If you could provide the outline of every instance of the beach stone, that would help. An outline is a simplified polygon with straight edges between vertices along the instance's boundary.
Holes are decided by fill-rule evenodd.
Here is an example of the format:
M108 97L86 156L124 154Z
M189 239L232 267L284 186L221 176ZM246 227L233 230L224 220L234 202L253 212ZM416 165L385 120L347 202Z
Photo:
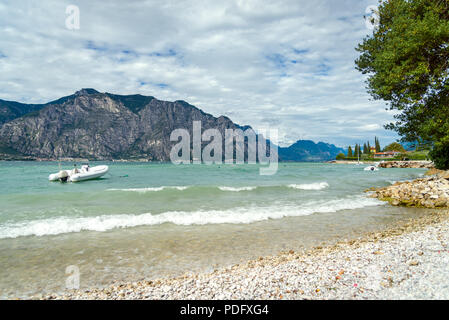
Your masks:
M382 200L387 201L394 206L404 206L411 207L415 206L429 208L444 208L449 207L449 181L441 177L441 175L440 175L417 179L392 185L387 187L370 190L370 196Z
M263 258L265 268L258 267L259 259L252 261L254 268L249 267L250 263L221 269L212 273L193 274L172 279L161 279L137 283L121 284L102 289L81 290L60 295L50 294L41 297L45 299L219 299L247 299L252 300L281 299L285 300L314 299L362 300L371 299L387 300L408 299L449 299L449 279L447 275L449 232L449 210L441 210L385 230L366 235L362 238L342 241L334 245L324 246L320 249L312 249L304 253L298 253L299 259L286 259L292 255L287 250L276 256Z
M384 168L426 168L430 169L435 167L434 166L433 162L429 161L384 161L379 164L379 167Z
M444 171L444 172L439 174L440 178L447 180L449 180L449 169L448 171Z

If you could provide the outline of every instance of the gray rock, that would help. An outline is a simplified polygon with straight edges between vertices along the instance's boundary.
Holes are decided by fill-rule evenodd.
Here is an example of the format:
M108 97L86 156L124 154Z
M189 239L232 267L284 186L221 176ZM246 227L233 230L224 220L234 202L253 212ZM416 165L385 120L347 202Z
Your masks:
M34 157L55 159L64 158L85 158L93 160L126 159L142 159L162 161L169 161L171 147L178 142L170 142L170 135L173 130L182 128L187 129L192 137L192 127L193 121L201 121L203 131L210 128L218 129L224 138L225 129L240 129L245 130L251 127L242 127L232 122L229 118L222 116L217 118L183 101L167 102L148 96L136 95L124 96L98 92L93 89L84 89L74 94L45 105L41 105L40 109L5 123L0 128L0 146L5 146L21 154Z

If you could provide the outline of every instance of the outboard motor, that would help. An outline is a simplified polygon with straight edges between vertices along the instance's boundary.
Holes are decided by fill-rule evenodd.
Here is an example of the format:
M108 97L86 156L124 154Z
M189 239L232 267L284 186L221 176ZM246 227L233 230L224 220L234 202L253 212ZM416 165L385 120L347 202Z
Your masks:
M58 178L60 182L67 182L69 176L67 172L65 170L61 170L58 174Z

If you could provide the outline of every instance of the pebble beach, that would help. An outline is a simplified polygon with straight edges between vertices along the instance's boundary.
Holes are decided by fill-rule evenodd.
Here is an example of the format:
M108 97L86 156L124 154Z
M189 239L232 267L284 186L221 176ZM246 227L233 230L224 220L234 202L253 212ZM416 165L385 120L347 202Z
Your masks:
M292 250L275 256L261 258L243 264L217 270L211 273L192 274L172 279L146 280L130 283L122 283L99 289L68 291L59 295L54 294L34 298L45 299L132 299L290 299L449 299L449 212L445 210L436 210L422 217L396 224L384 231L367 234L357 239L345 240L329 246L315 247L307 252L297 253Z

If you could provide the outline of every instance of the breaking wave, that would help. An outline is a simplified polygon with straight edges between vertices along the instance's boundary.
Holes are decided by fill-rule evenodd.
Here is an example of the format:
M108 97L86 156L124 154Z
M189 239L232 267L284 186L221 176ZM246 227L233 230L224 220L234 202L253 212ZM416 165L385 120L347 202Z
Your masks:
M329 187L329 184L326 182L318 182L320 183L302 184L291 184L287 186L290 188L304 190L321 190L325 189Z
M223 186L221 187L217 187L222 191L238 192L243 191L252 191L258 188L256 187L227 187Z
M180 225L232 224L247 224L272 219L280 219L286 217L293 217L309 215L316 213L328 213L351 209L359 209L365 207L383 205L381 201L361 195L327 201L316 201L305 203L301 206L293 205L275 205L264 207L241 207L233 209L219 210L205 210L188 212L184 211L173 211L156 214L149 213L137 214L105 215L93 217L67 217L67 216L14 223L8 223L0 226L0 238L14 238L24 236L40 236L87 231L95 231L102 232L113 229L169 223Z
M326 182L317 182L319 183L301 184L278 185L268 186L243 186L239 187L223 186L214 187L202 186L196 186L196 188L212 189L217 188L221 191L228 192L232 192L253 191L259 188L265 189L274 188L290 188L300 190L322 190L328 188L329 184ZM194 186L161 186L159 187L130 188L116 189L107 189L107 191L112 191L135 192L142 193L153 192L157 192L165 190L172 190L183 191L193 187Z
M156 192L165 190L169 189L174 190L183 191L189 188L189 186L163 186L159 187L153 187L139 188L135 188L115 189L107 189L107 191L115 191L134 192L142 193L151 192Z

